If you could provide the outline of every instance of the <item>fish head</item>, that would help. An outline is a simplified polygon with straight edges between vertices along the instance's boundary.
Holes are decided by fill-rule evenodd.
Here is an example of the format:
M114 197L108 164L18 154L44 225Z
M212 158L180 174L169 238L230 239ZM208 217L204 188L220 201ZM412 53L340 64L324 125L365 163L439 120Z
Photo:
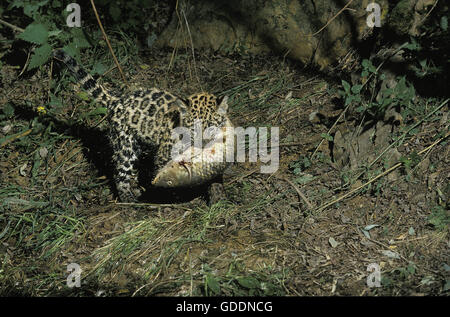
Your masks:
M152 185L159 187L168 188L181 187L190 185L191 179L190 166L190 162L178 161L172 161L161 169L160 169L155 177L152 181Z

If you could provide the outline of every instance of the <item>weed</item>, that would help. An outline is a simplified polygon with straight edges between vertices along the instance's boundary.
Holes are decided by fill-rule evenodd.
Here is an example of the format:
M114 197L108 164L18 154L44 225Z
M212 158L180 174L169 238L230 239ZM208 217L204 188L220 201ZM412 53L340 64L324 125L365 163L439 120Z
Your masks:
M444 209L444 207L438 205L433 207L431 213L428 217L428 220L430 224L434 226L437 230L442 231L443 231L447 230L450 223L450 214L448 210Z
M290 169L294 175L300 175L302 172L303 171L310 167L312 163L308 157L303 155L300 155L298 160L290 163L289 166Z
M359 83L351 85L346 81L342 79L342 84L343 90L338 91L344 99L344 106L355 105L355 110L362 114L367 114L373 117L378 118L382 117L387 109L391 107L401 106L402 108L409 107L415 98L415 90L413 86L408 83L405 76L400 76L396 78L397 82L394 87L383 86L378 92L377 89L385 79L385 75L379 72L380 66L377 69L370 60L364 59L362 62L361 78ZM371 96L367 101L363 95Z
M213 273L208 265L203 265L202 269L204 278L203 279L204 283L200 285L200 293L207 296L281 296L285 295L285 290L283 289L284 273L279 273L269 274L267 270L253 273L249 275L242 275L246 268L236 263L231 263L228 271L225 276L218 276ZM272 270L268 268L270 272Z

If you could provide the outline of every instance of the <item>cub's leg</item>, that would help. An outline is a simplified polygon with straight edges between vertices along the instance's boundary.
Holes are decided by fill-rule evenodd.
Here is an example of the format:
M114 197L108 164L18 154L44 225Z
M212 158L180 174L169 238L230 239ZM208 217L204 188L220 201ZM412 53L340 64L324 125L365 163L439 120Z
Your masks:
M219 176L208 186L207 195L208 205L210 206L214 204L215 204L221 200L227 199L227 197L223 184L223 176Z

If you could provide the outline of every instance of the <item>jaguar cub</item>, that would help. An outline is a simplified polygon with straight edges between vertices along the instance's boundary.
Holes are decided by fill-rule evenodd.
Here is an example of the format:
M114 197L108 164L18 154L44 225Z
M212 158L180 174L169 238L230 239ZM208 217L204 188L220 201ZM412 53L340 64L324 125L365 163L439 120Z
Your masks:
M128 202L137 200L141 193L138 183L138 177L137 164L141 156L144 144L157 150L154 159L156 171L158 170L171 159L171 151L174 141L171 136L172 130L177 127L184 127L194 130L194 120L201 120L203 129L209 126L223 127L229 125L227 97L220 99L211 94L205 93L195 94L184 100L166 91L155 88L141 88L129 94L118 96L109 91L102 86L89 74L70 56L62 50L56 50L53 54L54 58L64 63L84 90L88 92L94 99L108 109L107 117L109 130L107 134L113 150L113 162L115 166L115 184L121 201Z

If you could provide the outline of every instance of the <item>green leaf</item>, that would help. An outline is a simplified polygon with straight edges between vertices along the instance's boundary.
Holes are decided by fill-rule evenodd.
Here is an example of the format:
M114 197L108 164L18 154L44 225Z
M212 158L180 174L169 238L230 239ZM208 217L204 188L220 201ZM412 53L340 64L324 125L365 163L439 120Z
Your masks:
M237 278L237 282L243 287L247 288L248 289L259 289L260 287L260 283L256 278L250 277L244 277L242 278Z
M34 157L34 161L33 166L31 172L33 178L34 178L38 175L39 169L41 165L41 159L38 151L36 151Z
M414 265L415 264L409 264L407 267L407 271L411 274L415 274L415 269L416 269Z
M308 174L301 176L294 179L294 183L295 182L302 185L306 184L312 181L315 178L311 175Z
M214 294L219 294L220 292L220 285L216 278L213 275L209 274L206 276L205 283L207 288Z
M411 43L409 43L404 47L406 48L413 51L420 50L420 46L418 42L413 38L411 38Z
M393 99L392 101L392 98L387 98L383 99L381 106L383 108L387 107L388 105L392 103Z
M440 26L443 31L447 31L448 27L448 18L446 16L442 16L440 22Z
M14 114L14 108L9 102L5 104L2 110L3 112L6 116L7 117L12 117Z
M58 8L62 6L61 2L58 0L53 0L52 5L53 8Z
M444 269L446 272L450 272L450 266L445 263L443 265Z
M444 291L446 291L450 289L450 278L445 280L447 281L446 282L444 286Z
M79 59L79 49L76 45L74 41L71 42L63 47L63 50L68 54L76 59Z
M100 62L97 61L93 66L92 70L91 71L91 75L97 75L95 74L102 75L107 71L108 67Z
M349 94L350 92L350 85L347 81L343 80L342 81L342 85L346 93Z
M38 12L39 7L43 6L47 4L48 0L46 0L36 3L28 3L24 5L24 14L30 17L35 17L35 16Z
M407 157L403 156L398 160L402 163L409 169L410 169L412 162L412 160Z
M327 141L331 141L329 142L333 141L333 136L330 135L326 133L321 133L321 137L327 140Z
M49 105L51 106L62 107L63 105L63 104L59 98L52 94L50 94L50 98L51 97Z
M422 59L424 60L419 61L419 65L420 64L422 68L426 68L427 64L427 59Z
M90 97L90 96L87 92L83 91L79 91L76 95L82 100L87 101L89 101ZM89 115L90 115L90 113L86 114Z
M370 63L371 64L369 60L367 59L363 59L362 64L363 67L365 68L369 67Z
M99 107L89 112L87 115L88 116L103 115L107 113L107 108L103 107Z
M411 135L416 135L419 131L419 129L418 128L414 128L410 130L409 130L408 134Z
M370 224L372 225L368 225L364 227L364 230L369 231L374 228L376 227L380 227L379 226L378 224Z
M349 105L355 98L353 95L348 96L345 100L345 106Z
M431 215L428 216L428 219L429 223L436 227L438 230L442 231L447 229L449 224L450 224L450 215L444 208L440 206L435 206L437 207L433 207Z
M87 48L91 47L91 45L88 41L82 29L78 28L72 28L71 31L71 33L73 37L73 41L76 47L79 48Z
M52 31L49 31L48 36L49 37L55 36L59 35L62 31L63 30L56 30Z
M9 10L13 8L19 8L24 6L24 1L22 0L16 0L14 1L9 5L7 9Z
M50 45L46 43L35 50L34 53L31 58L30 63L28 66L28 70L38 67L42 65L47 62L51 55L51 53L52 49Z
M351 91L355 94L359 94L362 88L362 85L358 84L360 85L356 85L352 86Z
M28 42L36 44L42 44L46 43L48 36L48 31L45 25L41 24L31 23L33 24L28 25L24 31L17 37Z

